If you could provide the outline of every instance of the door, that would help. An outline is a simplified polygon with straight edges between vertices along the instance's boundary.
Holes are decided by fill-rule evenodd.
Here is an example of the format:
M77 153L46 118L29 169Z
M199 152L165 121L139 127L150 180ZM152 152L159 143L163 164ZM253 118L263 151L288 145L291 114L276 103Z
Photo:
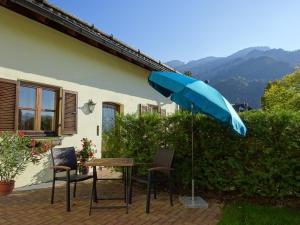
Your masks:
M102 133L108 132L115 126L116 114L119 113L120 108L118 104L114 103L106 102L104 102L102 106Z

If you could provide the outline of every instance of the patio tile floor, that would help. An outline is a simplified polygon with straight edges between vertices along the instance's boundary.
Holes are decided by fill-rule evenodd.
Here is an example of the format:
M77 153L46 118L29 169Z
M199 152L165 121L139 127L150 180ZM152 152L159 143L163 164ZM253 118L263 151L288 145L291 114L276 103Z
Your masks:
M129 214L125 214L125 209L94 209L91 216L88 216L89 206L89 198L91 191L91 182L78 184L77 189L77 194L76 198L72 200L71 212L65 212L65 191L64 187L56 187L55 203L51 206L50 201L50 188L27 191L17 191L6 197L0 197L0 224L11 225L37 225L41 224L45 225L68 224L80 224L91 225L95 224L104 225L119 225L123 224L132 225L142 225L162 224L167 225L171 224L190 225L194 224L205 225L215 225L219 219L222 205L213 200L208 200L209 206L207 209L185 209L179 202L177 196L174 196L174 207L169 206L169 198L167 193L160 192L157 199L151 201L151 210L150 214L145 214L145 201L146 197L145 192L142 188L134 188L133 203L130 207ZM102 181L99 192L103 194L112 193L115 195L122 193L122 185L116 181ZM117 201L109 201L105 200L97 204L107 204L120 203Z

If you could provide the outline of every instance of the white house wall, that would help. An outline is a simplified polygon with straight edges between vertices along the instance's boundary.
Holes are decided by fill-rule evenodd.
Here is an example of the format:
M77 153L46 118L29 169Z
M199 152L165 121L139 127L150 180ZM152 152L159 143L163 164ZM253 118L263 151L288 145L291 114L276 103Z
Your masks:
M88 45L82 42L8 10L0 6L0 78L15 80L27 80L61 87L64 89L78 92L78 106L81 107L90 99L97 103L95 110L92 114L86 115L80 110L78 110L78 134L72 136L64 137L62 142L62 146L72 146L79 147L81 138L87 137L95 143L98 151L96 156L101 157L101 132L98 137L96 131L97 124L101 131L102 108L102 103L107 101L122 104L124 113L137 113L139 103L148 104L160 105L170 113L175 111L175 105L170 102L150 88L147 82L147 78L149 71L128 62L117 57ZM30 165L24 173L16 179L16 187L47 181L51 179L49 167L50 165L48 158L38 165Z

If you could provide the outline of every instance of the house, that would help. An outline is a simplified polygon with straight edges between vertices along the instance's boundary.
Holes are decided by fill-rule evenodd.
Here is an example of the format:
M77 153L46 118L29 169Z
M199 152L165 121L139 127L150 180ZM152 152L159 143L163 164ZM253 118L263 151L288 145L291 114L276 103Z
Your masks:
M236 112L242 112L252 110L252 106L251 108L247 102L243 102L245 103L238 103L232 104L232 105Z
M0 0L0 131L22 131L36 139L48 139L58 143L62 146L71 146L80 147L80 140L84 137L90 138L97 147L97 156L101 157L101 138L102 130L110 129L113 124L116 112L127 113L136 113L146 111L155 111L165 114L174 112L176 108L174 104L154 91L148 84L147 79L150 72L155 70L166 71L174 71L173 69L135 49L73 16L44 1L30 0ZM51 180L50 168L50 156L37 166L30 165L24 173L16 179L16 187Z

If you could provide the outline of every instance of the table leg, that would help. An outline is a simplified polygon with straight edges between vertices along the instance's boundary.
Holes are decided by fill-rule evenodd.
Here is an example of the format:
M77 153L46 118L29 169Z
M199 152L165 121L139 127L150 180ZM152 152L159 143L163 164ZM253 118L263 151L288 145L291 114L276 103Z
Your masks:
M127 188L128 196L128 200L130 205L132 203L132 199L130 198L132 198L131 193L132 183L130 182L132 182L131 178L132 174L132 167L129 168L128 181L128 190Z
M97 204L98 200L96 199L98 199L97 194L97 189L96 185L97 181L97 173L96 166L94 166L93 169L93 198L94 202L96 202Z
M125 170L125 177L126 183L125 181L126 189L125 195L126 207L126 214L128 214L129 201L128 196L128 167L126 167Z
M93 183L92 189L92 193L90 199L89 215L90 217L92 208L93 203L94 193L95 187L94 189L94 185Z
M126 167L124 167L122 168L123 174L122 173L123 177L123 180L124 184L123 182L124 190L124 201L126 204L126 194L127 188L126 190L127 186L126 173Z

